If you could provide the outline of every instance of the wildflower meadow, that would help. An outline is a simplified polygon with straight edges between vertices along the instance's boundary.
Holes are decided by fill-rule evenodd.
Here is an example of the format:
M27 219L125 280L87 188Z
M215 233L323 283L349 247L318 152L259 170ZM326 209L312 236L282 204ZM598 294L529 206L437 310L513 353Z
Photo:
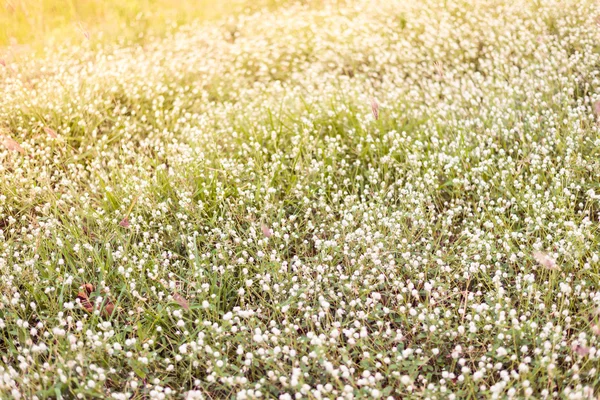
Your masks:
M600 3L592 0L309 0L276 2L202 19L184 18L151 34L131 30L108 33L82 23L71 37L40 46L8 40L0 46L0 398L5 399L512 399L598 399L600 386Z

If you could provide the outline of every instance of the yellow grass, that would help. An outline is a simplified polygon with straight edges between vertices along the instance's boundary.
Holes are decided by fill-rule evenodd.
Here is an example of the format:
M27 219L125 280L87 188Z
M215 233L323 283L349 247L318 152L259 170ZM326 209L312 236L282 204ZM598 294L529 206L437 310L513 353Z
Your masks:
M209 20L241 12L248 9L257 9L261 7L272 7L284 2L280 0L126 0L0 0L0 47L11 45L37 48L51 43L76 40L87 35L106 40L116 40L122 37L134 39L162 33L170 27L195 20Z

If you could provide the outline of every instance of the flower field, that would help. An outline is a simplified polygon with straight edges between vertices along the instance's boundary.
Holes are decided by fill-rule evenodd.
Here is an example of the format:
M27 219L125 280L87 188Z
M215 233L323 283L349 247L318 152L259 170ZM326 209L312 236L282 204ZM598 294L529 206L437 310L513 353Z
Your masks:
M84 30L79 41L38 53L6 51L0 58L0 398L27 399L362 399L477 399L481 398L596 399L600 391L600 4L590 0L491 0L330 0L290 3L209 21L188 23L146 40L102 40Z

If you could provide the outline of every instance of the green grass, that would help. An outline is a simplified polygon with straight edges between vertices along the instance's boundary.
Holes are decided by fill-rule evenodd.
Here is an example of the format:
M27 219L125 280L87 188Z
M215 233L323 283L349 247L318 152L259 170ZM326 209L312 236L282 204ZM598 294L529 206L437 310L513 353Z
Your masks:
M600 232L600 169L598 5L590 0L542 3L472 0L408 2L401 0L360 0L313 2L269 2L253 2L247 11L219 2L210 10L205 2L72 2L70 7L55 7L56 3L27 3L30 19L22 9L6 15L5 34L43 52L17 51L9 45L0 68L0 298L0 398L235 399L409 398L440 399L521 398L596 398L600 393ZM75 32L78 21L90 31L90 40ZM138 23L127 22L143 11Z

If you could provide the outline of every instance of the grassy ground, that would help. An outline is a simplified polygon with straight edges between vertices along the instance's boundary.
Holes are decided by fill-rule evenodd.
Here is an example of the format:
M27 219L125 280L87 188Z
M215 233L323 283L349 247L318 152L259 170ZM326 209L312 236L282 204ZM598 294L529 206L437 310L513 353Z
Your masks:
M3 6L0 10L0 46L17 45L32 47L35 51L46 45L52 45L57 42L77 42L88 35L96 40L111 41L122 39L133 41L161 35L177 26L197 20L209 21L249 11L263 9L271 9L283 4L286 0L258 0L254 1L242 0L215 1L203 0L42 0L3 0Z
M439 1L354 0L342 3L290 4L221 21L190 24L146 40L81 40L34 57L27 52L0 63L0 398L217 399L419 398L442 399L509 398L597 398L600 386L600 232L600 178L598 5L591 1L532 2L459 0Z

